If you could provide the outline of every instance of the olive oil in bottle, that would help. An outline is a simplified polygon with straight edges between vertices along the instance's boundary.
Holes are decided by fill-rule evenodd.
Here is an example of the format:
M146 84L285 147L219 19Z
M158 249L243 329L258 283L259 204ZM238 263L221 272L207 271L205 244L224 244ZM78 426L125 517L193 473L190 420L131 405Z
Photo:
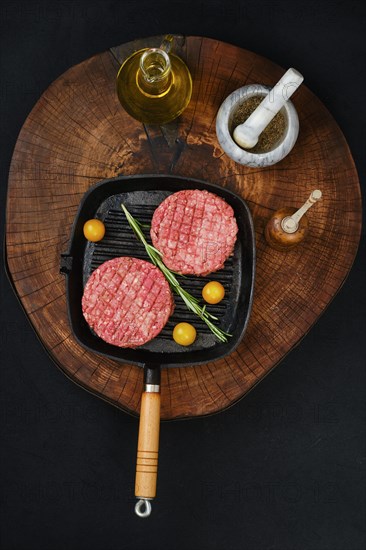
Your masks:
M124 61L117 75L117 92L120 103L131 116L144 123L151 124L164 124L178 117L188 105L192 95L192 81L190 73L185 63L177 56L169 52L171 40L165 40L160 48L148 48L137 51Z

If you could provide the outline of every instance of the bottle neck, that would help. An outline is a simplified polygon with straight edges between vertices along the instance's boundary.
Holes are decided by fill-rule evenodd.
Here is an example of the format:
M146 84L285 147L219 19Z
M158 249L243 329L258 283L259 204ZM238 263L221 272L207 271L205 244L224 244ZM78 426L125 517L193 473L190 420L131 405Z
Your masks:
M154 97L160 97L168 92L172 84L172 75L171 64L169 56L163 49L157 48L152 48L146 50L142 55L140 59L139 69L137 75L137 84L141 91L146 95Z

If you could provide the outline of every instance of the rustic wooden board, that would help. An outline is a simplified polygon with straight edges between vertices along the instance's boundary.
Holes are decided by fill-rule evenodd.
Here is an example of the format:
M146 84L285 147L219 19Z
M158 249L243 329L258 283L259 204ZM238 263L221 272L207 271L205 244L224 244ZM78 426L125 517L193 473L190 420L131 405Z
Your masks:
M215 119L218 108L229 93L246 83L274 84L285 70L260 56L225 43L202 37L178 37L179 47L192 73L194 87L191 103L178 121L164 128L143 126L126 114L118 102L115 89L115 77L121 61L133 50L160 43L161 36L126 44L95 56L68 70L45 91L26 120L17 140L10 169L7 203L6 242L8 268L16 291L39 337L55 362L73 381L126 411L138 413L142 387L142 369L102 358L81 348L71 335L67 316L64 278L59 273L59 255L66 250L71 228L80 200L89 187L100 180L121 174L166 173L199 178L227 187L243 196L251 209L256 229L257 270L253 310L246 335L237 350L227 358L202 366L162 370L162 419L204 415L222 410L243 396L269 372L304 336L322 313L347 277L357 251L361 225L361 203L358 177L348 146L339 128L322 103L303 84L293 98L300 120L300 136L291 154L279 164L261 170L236 165L221 150L215 135ZM315 187L323 190L323 200L309 212L311 232L307 240L295 250L284 253L269 248L264 239L264 228L273 211L283 206L300 206Z

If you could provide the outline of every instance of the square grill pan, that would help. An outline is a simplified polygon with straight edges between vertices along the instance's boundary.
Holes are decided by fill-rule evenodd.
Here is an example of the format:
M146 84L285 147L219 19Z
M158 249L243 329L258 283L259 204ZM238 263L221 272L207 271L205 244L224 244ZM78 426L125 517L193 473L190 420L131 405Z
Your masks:
M225 188L200 180L168 175L136 175L119 177L102 181L93 186L83 197L73 225L68 252L61 255L61 272L65 274L69 320L73 334L80 344L89 350L113 359L138 365L182 366L209 362L231 353L242 339L249 319L253 298L255 266L255 245L253 224L250 212L243 199ZM150 261L142 244L138 241L129 225L121 208L122 201L137 221L150 225L153 214L158 205L169 195L184 189L197 189L210 191L226 200L233 208L239 229L233 255L226 261L223 269L204 277L192 276L178 276L179 283L193 295L200 298L203 286L209 281L216 280L222 283L225 289L225 298L218 305L207 305L207 310L218 318L215 324L232 335L226 343L219 342L204 322L187 309L180 297L174 293L175 309L167 324L158 336L144 345L134 349L122 348L106 343L91 330L83 317L81 303L84 287L92 272L104 262L118 256L130 256ZM172 337L173 326L182 321L190 322L197 328L197 338L193 345L186 348L175 343ZM83 224L90 218L100 218L107 228L104 238L96 243L88 242L83 235ZM148 227L144 231L147 241L151 242Z

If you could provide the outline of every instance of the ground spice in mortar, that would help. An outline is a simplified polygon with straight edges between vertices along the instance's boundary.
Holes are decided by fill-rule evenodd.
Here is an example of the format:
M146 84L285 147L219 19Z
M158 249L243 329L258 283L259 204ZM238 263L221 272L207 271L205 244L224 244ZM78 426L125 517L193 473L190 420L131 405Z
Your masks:
M247 150L252 153L265 153L271 150L279 142L285 131L286 124L285 122L285 118L281 112L278 112L272 120L260 135L257 144L252 148ZM233 116L232 123L232 133L239 124L243 124L251 114L263 100L263 96L252 96L239 105Z

